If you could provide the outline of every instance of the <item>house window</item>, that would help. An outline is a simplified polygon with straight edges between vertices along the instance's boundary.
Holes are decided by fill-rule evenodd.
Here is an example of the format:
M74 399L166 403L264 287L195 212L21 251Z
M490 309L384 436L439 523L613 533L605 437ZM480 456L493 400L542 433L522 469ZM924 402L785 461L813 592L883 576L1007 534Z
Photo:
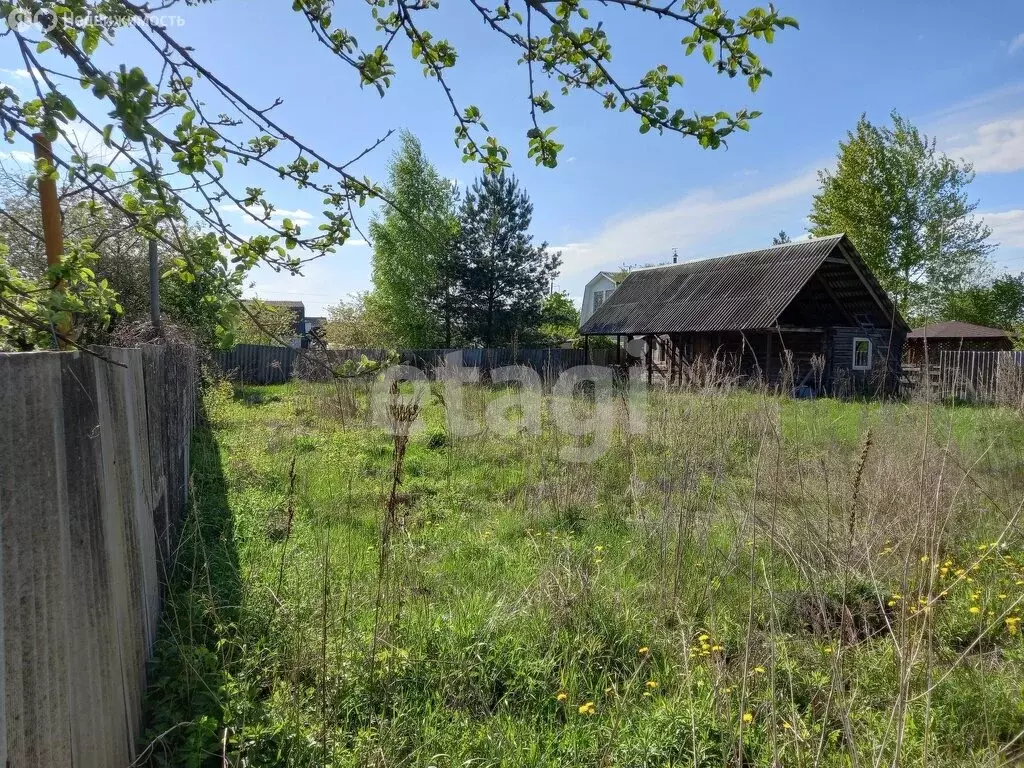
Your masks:
M872 343L870 339L864 338L853 338L853 370L867 371L871 369L872 353Z
M595 312L603 305L614 289L610 290L595 290L593 297L593 311Z

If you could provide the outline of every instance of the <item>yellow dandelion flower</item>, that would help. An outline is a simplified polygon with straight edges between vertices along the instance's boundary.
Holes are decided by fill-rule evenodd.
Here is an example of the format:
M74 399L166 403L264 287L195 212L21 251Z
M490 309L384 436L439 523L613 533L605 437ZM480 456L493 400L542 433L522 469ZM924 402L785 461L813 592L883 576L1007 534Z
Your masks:
M646 687L653 690L659 687L659 683L658 682L653 680L650 680L645 683Z
M560 702L565 702L568 697L567 693L563 692L559 692L556 697L556 700Z
M999 599L1005 599L1009 596L1008 595L1004 593L1000 593L998 596Z
M765 668L761 666L756 666L753 671L758 674L762 674L766 673L766 669Z
M977 606L971 606L969 610L969 612L973 614L979 614L981 609Z
M928 555L925 555L920 558L920 562L922 563L926 563L930 560Z
M720 645L715 645L710 649L713 651L720 652L724 650L724 647Z
M596 707L594 702L587 702L579 706L578 710L579 714L594 715L596 711Z
M783 726L784 729L789 730L793 727L787 722L783 722L782 726Z
M641 655L646 655L649 653L649 649L647 646L643 646L638 649L638 653Z
M745 712L742 718L744 723L748 724L752 722L754 718L753 714L749 712Z

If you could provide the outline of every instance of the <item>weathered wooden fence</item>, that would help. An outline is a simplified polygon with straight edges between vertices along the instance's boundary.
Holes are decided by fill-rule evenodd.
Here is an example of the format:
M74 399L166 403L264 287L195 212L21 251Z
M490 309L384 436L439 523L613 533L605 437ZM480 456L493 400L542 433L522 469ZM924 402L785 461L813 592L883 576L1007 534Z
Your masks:
M214 359L223 372L241 382L251 384L271 384L284 382L293 376L309 379L329 378L331 369L350 360L360 360L364 357L374 361L386 360L391 351L381 348L314 350L296 350L285 347L239 345L231 350L216 353ZM431 370L444 363L449 353L461 353L462 366L479 368L484 371L503 366L516 364L530 366L546 380L555 380L565 369L586 363L586 352L580 349L545 348L540 349L484 348L465 348L461 349L404 349L396 351L399 363ZM589 362L600 366L612 361L610 350L600 349L590 351Z
M928 365L904 366L904 371L913 382L916 396L938 400L954 399L972 402L1024 406L1024 352L996 351L945 351L938 352L937 359Z
M188 449L193 421L196 365L191 352L148 345L141 349L95 348L105 360L80 352L0 353L0 718L0 766L27 768L127 766L135 759L147 660L160 618L161 580L187 499Z

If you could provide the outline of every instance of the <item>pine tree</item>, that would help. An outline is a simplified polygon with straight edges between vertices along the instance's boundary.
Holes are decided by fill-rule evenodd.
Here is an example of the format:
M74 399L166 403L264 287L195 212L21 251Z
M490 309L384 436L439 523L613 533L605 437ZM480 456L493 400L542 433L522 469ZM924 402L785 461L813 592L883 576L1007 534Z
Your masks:
M534 246L530 233L533 207L526 192L520 189L516 178L503 173L496 176L485 176L475 182L465 197L460 214L461 230L457 250L460 308L463 330L468 340L490 347L515 342L528 343L537 335L542 303L561 264L561 252L549 253L546 242Z
M389 170L389 198L396 204L371 221L370 231L374 246L373 263L374 290L366 299L367 307L378 320L391 343L398 347L417 348L452 345L453 249L458 231L457 205L458 193L455 185L441 177L427 159L418 140L412 133L402 132L400 150L394 155Z

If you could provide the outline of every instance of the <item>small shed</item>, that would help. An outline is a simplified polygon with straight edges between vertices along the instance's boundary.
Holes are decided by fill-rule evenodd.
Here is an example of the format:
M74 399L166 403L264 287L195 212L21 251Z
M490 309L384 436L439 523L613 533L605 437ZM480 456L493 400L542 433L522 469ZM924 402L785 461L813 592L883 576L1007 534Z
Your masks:
M1008 351L1014 348L1013 339L1006 330L957 321L949 321L927 325L913 330L908 334L905 349L905 358L908 364L918 365L923 363L927 356L937 362L939 351Z
M692 377L696 362L713 360L727 374L745 379L753 378L819 392L890 391L898 387L903 343L909 328L845 234L836 235L708 259L632 271L581 326L581 336L615 336L620 342L642 337L647 342L646 363L649 379L683 383Z

